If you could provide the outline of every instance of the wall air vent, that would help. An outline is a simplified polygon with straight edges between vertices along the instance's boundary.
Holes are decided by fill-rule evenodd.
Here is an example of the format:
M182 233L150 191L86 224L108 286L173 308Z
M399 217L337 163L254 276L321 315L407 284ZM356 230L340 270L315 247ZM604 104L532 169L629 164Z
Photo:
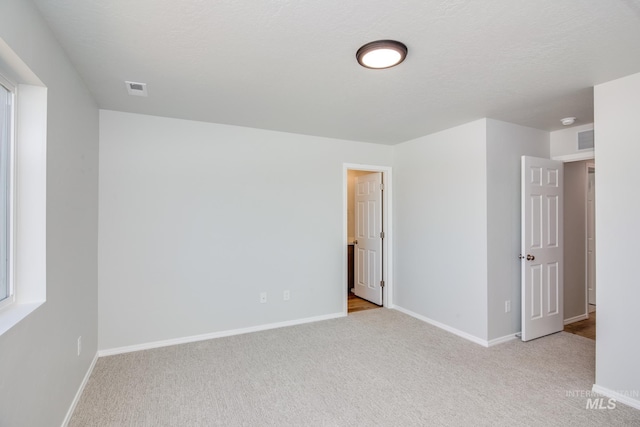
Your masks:
M594 130L586 130L588 131L578 132L578 150L594 150Z
M147 87L146 83L142 83L129 81L125 81L125 82L127 89L129 95L140 96L146 97L148 95L147 92Z

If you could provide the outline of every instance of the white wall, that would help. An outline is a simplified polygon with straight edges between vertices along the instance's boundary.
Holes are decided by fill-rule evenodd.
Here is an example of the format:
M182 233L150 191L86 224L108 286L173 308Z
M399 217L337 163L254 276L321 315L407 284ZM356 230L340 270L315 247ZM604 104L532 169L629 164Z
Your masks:
M395 273L394 290L394 304L404 309L482 340L487 339L487 231L486 120L483 119L395 146L394 159Z
M97 222L98 110L83 84L33 4L24 0L5 0L0 3L0 36L48 88L47 161L47 302L0 337L0 426L48 426L61 424L95 354L97 346ZM78 335L83 338L83 354L79 357L75 354Z
M595 101L595 129L597 162L596 199L596 251L597 255L596 266L598 313L596 351L596 385L608 390L634 394L633 401L640 409L640 365L639 361L640 343L637 330L640 323L640 311L638 307L640 300L640 279L638 273L638 244L640 237L640 199L637 195L640 181L640 168L637 160L640 155L640 73L596 86L594 91Z
M343 312L345 273L344 269L343 162L389 166L393 147L229 126L108 111L100 111L99 348L108 349ZM268 303L259 304L259 293L268 292ZM291 290L291 301L283 302L283 290Z
M551 158L566 161L574 161L592 158L594 155L594 150L578 150L578 133L581 132L594 129L594 123L590 123L584 125L576 126L551 132L550 137L550 154Z
M521 155L549 158L549 132L490 119L487 119L487 152L486 156L487 166L487 236L488 292L487 296L488 308L488 340L497 339L518 333L521 328L521 262L517 257L521 250ZM507 300L511 301L511 313L505 313L505 304Z
M517 257L520 251L520 159L522 155L549 158L549 133L491 119L484 119L396 146L394 154L395 179L396 257L395 302L400 308L468 335L482 343L490 344L491 340L509 337L520 331L520 262ZM512 312L505 313L505 303L511 301Z

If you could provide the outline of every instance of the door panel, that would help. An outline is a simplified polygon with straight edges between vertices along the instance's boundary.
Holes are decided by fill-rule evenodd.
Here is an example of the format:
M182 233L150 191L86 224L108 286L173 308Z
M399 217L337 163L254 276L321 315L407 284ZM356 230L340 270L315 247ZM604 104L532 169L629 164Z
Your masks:
M531 319L537 319L542 318L543 285L542 280L542 269L540 265L536 265L531 267L530 271L531 279L531 297L530 301L531 305Z
M522 161L522 332L522 340L526 341L560 331L564 328L563 309L563 284L562 223L563 213L562 209L563 167L562 162L523 156Z
M547 292L549 300L548 303L548 315L553 315L559 313L559 290L558 283L559 279L558 274L558 263L549 263L548 266L548 276L547 280L548 286L548 292Z
M355 247L356 253L356 274L354 286L354 293L358 296L382 306L382 240L381 236L382 228L382 173L372 173L356 177L356 192L355 196L356 214L356 243Z
M558 216L559 212L558 196L547 196L548 227L548 231L547 248L557 248L559 244L558 228L559 220Z
M530 244L531 248L541 248L542 246L542 197L539 195L531 195L531 223Z

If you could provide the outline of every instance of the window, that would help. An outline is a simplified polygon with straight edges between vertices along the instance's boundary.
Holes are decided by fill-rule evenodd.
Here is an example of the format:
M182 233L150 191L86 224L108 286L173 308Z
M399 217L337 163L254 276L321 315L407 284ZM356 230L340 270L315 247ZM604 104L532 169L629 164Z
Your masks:
M13 139L13 122L14 86L0 75L0 307L9 304L13 301L13 289L11 277L12 273L12 252L11 248L12 238L12 185L13 179L12 175Z
M47 87L0 37L0 120L0 335L5 333L46 302L46 170L47 138Z

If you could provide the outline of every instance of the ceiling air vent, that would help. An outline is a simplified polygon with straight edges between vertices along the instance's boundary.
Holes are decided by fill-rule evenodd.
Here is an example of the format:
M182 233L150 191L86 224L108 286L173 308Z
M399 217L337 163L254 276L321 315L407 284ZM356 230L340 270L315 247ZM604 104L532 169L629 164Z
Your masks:
M588 131L578 132L578 150L594 150L594 130L586 130Z
M146 97L148 95L147 92L147 87L146 83L133 82L129 81L125 81L125 82L127 89L129 95L140 96Z

